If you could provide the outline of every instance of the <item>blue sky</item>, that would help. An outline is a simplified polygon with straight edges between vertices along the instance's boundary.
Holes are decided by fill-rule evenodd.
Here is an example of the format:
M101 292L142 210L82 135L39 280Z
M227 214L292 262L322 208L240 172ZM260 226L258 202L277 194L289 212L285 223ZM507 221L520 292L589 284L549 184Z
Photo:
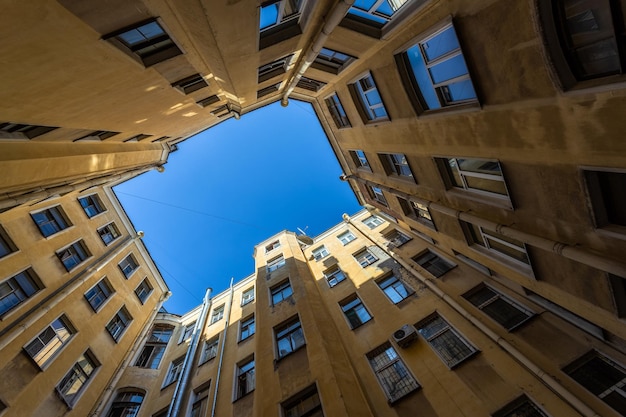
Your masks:
M254 272L253 246L282 230L306 229L307 235L314 236L340 222L342 213L352 214L361 209L348 184L339 180L341 170L328 141L311 106L307 103L292 100L286 109L275 103L242 116L240 120L230 119L179 144L179 150L170 155L164 174L152 171L115 187L115 191L136 229L145 232L144 241L173 294L164 307L172 313L183 314L200 303L207 287L213 288L215 294L227 289L231 276L237 281Z

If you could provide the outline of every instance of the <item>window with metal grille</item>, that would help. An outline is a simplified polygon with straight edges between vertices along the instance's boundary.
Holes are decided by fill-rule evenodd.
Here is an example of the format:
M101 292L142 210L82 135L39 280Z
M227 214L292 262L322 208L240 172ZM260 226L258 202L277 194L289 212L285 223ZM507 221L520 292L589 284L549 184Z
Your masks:
M485 285L482 285L477 288L464 295L465 298L482 311L508 330L512 330L528 320L533 316L532 312L506 297L490 287Z
M411 374L393 347L387 342L367 354L368 360L389 401L394 402L421 387L417 381Z
M456 266L454 264L450 263L433 252L429 250L427 250L413 257L412 256L412 260L428 271L428 272L436 277L440 277Z
M435 352L448 367L453 368L477 352L475 348L455 331L443 318L436 314L415 325L418 331L427 341Z

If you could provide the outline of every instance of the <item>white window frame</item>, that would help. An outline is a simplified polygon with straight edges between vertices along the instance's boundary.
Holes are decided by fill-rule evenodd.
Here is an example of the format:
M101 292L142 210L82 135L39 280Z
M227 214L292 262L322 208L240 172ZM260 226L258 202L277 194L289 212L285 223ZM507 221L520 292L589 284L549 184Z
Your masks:
M255 300L255 288L254 286L247 289L242 292L241 306L243 306Z
M182 372L183 365L184 363L185 357L184 355L175 359L171 362L169 366L162 385L162 389L170 385L175 382L179 379Z
M273 272L281 268L285 265L286 261L283 254L280 255L268 261L266 268L268 274Z
M371 265L375 263L379 260L378 257L371 252L369 248L366 247L354 253L353 256L357 263L363 268Z
M393 273L377 280L376 284L389 300L396 305L401 303L411 297L415 292L411 287L407 285ZM392 291L400 298L398 301L394 301L394 300L390 294ZM401 291L397 290L399 285L403 288L407 295L405 296L402 295Z
M255 329L256 323L254 314L240 321L239 332L239 342L246 340L253 336L255 333ZM244 332L247 334L244 336Z
M507 207L511 207L510 195L499 160L480 158L458 157L436 157L441 164L445 164L445 175L452 178L446 178L446 182L449 182L450 187L454 189L466 191L481 196L497 199L507 203ZM460 159L486 162L493 162L498 164L500 175L475 172L461 169L458 160ZM506 194L502 194L494 192L473 188L468 183L467 177L479 178L502 183ZM458 173L461 180L460 186L455 184L453 171L455 168ZM449 164L452 159L457 168Z
M205 341L203 347L202 353L200 359L200 365L205 363L217 357L219 345L219 336L215 337Z
M383 224L384 222L381 218L375 215L372 215L361 221L363 223L371 229L374 229L379 226Z
M69 343L73 338L76 331L72 324L66 316L63 314L54 320L47 326L34 338L29 341L23 348L30 358L43 370L52 362ZM29 349L30 345L36 344L39 340L39 349L36 353ZM58 322L61 326L54 326Z
M369 71L359 76L355 81L354 80L351 84L358 100L357 104L361 108L366 119L365 123L381 122L390 120L388 113L381 95L376 83L371 73ZM380 103L370 103L368 97L368 93L376 92L380 99ZM384 116L376 116L375 110L382 109L384 113Z
M209 326L223 319L225 312L225 304L222 305L215 308L214 308L211 314L211 318L209 322Z
M324 244L321 246L312 250L312 255L315 261L319 261L324 258L330 255L329 251L325 248Z
M347 279L346 274L341 269L338 265L335 265L325 271L324 272L324 276L326 281L331 288L336 286ZM339 275L343 277L343 278L339 280L335 279Z
M338 239L344 246L357 239L356 238L356 237L352 231L348 230L338 235L337 236Z

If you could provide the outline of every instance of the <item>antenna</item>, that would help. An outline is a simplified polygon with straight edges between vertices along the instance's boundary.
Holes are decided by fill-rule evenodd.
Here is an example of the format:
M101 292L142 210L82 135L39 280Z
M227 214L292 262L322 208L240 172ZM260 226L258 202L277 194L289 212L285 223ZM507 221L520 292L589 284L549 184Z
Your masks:
M301 243L305 245L310 245L314 243L313 239L306 235L305 231L309 228L306 226L303 231L301 228L297 227L297 229L301 234L296 236L296 239Z

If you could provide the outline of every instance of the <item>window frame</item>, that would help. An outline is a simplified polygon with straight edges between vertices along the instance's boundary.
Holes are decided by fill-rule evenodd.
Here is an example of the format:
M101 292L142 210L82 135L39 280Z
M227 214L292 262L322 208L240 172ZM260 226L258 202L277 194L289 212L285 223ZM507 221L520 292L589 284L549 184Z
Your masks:
M329 250L324 246L326 245L321 245L311 251L311 255L316 262L317 262L329 256L330 254Z
M238 400L255 391L255 360L253 356L236 364L235 369L235 384L234 401Z
M420 384L410 371L398 353L388 340L387 341L366 354L366 358L383 392L387 398L389 403L392 404L410 394L421 388ZM402 395L395 395L388 385L389 377L382 376L386 370L390 370L400 376L400 380L407 379L409 386L407 392L399 393ZM377 359L382 355L386 355L388 361L379 365ZM388 352L393 351L393 358ZM399 384L395 384L397 387Z
M275 257L267 261L266 268L267 273L270 274L284 267L286 263L286 260L283 254L280 255Z
M306 0L302 0L297 4L299 0L295 0L295 10L292 14L285 15L285 2L290 0L272 0L263 2L259 8L259 50L261 50L290 38L298 35L302 33L302 29L300 25L300 21L302 13L306 6ZM274 23L261 27L263 8L273 5L280 2Z
M178 381L182 372L185 359L185 354L176 358L169 363L168 369L162 384L161 389L164 389Z
M145 392L137 390L124 388L118 392L114 400L111 404L107 417L121 416L130 417L134 417L138 416L145 397ZM113 414L116 409L124 413L122 414ZM141 397L141 401L138 402L134 397ZM128 412L134 413L132 415Z
M408 0L396 11L388 18L380 15L376 17L387 21L384 23L379 22L374 19L365 17L352 13L347 13L339 25L346 28L377 39L385 39L390 33L398 28L402 22L420 10L425 5L430 1L428 0ZM378 0L373 7L383 2Z
M132 323L133 318L128 311L125 306L122 306L110 320L105 327L112 339L117 343L118 343Z
M181 79L172 83L171 86L172 87L180 92L185 95L187 95L191 93L199 90L203 88L208 87L208 83L204 77L200 73L196 73Z
M354 330L373 320L373 317L357 293L353 293L338 303L341 310L351 330ZM363 312L364 311L367 317L361 317L359 312Z
M323 272L326 281L330 288L332 288L336 286L342 282L347 280L347 276L345 272L340 268L338 264L335 264ZM340 280L336 278L338 275L342 277Z
M384 222L380 217L375 215L372 215L362 220L362 222L372 230L383 224Z
M255 286L253 286L249 288L243 291L242 290L242 295L241 306L247 305L255 300ZM247 297L246 296L250 294L252 295Z
M97 359L90 349L87 349L72 366L55 387L55 391L70 409L76 404L99 369L101 364ZM73 386L75 382L79 381L82 376L83 379L80 386L76 392L70 396L66 394ZM87 370L81 364L81 357L88 364L91 369ZM68 383L72 383L71 385L67 386Z
M116 292L113 288L106 277L106 275L88 290L84 293L84 297L91 307L95 313L100 311L107 302L112 296ZM94 300L102 298L99 303L95 303ZM87 295L93 290L97 291L91 295Z
M289 278L288 278L274 285L269 288L270 296L271 306L275 306L285 301L293 298L293 289L290 282ZM282 299L275 301L276 296L280 294ZM290 293L286 296L284 295L287 289Z
M357 77L353 82L347 84L356 107L362 120L365 125L387 122L391 120L378 86L375 81L373 75L369 71ZM370 103L368 96L371 92L375 99L376 95L380 100L380 103ZM381 108L385 115L376 116L376 110Z
M255 333L255 329L256 325L255 320L255 315L253 314L249 316L240 320L239 327L239 333L238 342L242 342L252 337Z
M532 262L530 254L525 243L501 234L490 230L486 230L481 226L475 225L471 223L459 220L462 229L465 235L468 246L498 260L525 268L527 272L532 272ZM493 246L494 242L497 245L502 245L515 251L525 256L526 262L516 258L500 250ZM508 239L519 242L521 246L506 240Z
M133 366L148 369L159 369L162 360L170 340L173 335L175 330L174 326L162 324L156 324L152 326L150 334L144 344L139 355L137 357ZM141 359L145 357L145 361Z
M480 351L449 323L444 317L437 313L434 313L415 324L415 327L420 335L428 344L434 352L449 369L453 369L476 355ZM444 347L443 345L436 345L431 342L441 337L447 332L449 332L454 336L454 340L465 346L469 352L464 356L455 360L448 360L442 352L444 349L440 350L439 348ZM437 330L431 335L425 336L423 331L425 326L439 319L445 326Z
M349 65L357 59L354 56L323 46L312 63L311 62L311 67L322 71L337 75ZM346 57L344 58L336 58L337 54ZM331 52L322 54L325 50Z
M103 203L98 193L92 194L80 197L77 199L80 205L89 219L93 218L109 210L106 207ZM88 205L84 205L85 202Z
M215 307L211 313L211 317L209 322L209 326L220 321L224 318L225 310L225 304L222 304L221 306Z
M108 246L118 239L122 236L119 229L114 222L111 222L97 229L97 233L105 246Z
M292 62L293 54L289 54L278 59L265 64L258 67L257 72L257 83L261 83L283 74L285 74Z
M398 248L411 241L413 238L399 229L394 228L394 229L383 235L383 238L388 241L388 248Z
M62 314L49 324L33 338L23 346L23 351L41 370L45 370L66 347L70 343L77 331L65 314ZM33 346L38 340L41 345L36 353L32 353ZM43 358L37 358L41 352L45 350ZM61 329L61 327L67 333L64 338ZM59 328L53 325L58 322ZM44 338L50 338L46 343ZM50 328L53 334L50 334L49 330Z
M83 239L79 239L60 249L56 253L57 257L68 273L71 272L77 268L87 260L93 256L91 252L86 245ZM69 260L77 261L72 264Z
M301 76L296 83L296 87L313 92L317 92L326 86L326 82L321 81L305 76Z
M124 277L128 280L140 267L138 262L136 258L133 253L130 253L122 259L118 264L118 266ZM130 266L132 268L127 274L126 268ZM124 267L121 266L125 262L130 259Z
M369 172L372 172L371 166L364 151L359 149L349 150L349 154L357 170L361 170Z
M57 127L24 124L9 122L0 122L0 139L25 139L30 140L59 128Z
M413 261L430 274L437 278L441 277L451 270L458 266L453 262L441 256L437 253L429 249L424 249L426 250L420 252L411 258ZM430 258L425 260L421 263L415 258L422 258L430 254ZM439 267L441 263L446 267L445 271ZM432 263L433 260L435 260L436 264ZM429 269L429 267L433 267L433 270ZM423 264L427 264L426 266Z
M274 327L273 331L276 356L276 360L279 361L305 347L306 345L306 340L301 321L298 315L292 317L280 324ZM289 346L289 350L281 350L281 341L287 340Z
M434 222L432 218L432 214L427 204L420 203L414 200L408 200L404 198L397 196L397 199L402 211L405 216L436 231L437 230Z
M141 282L134 290L134 292L137 297L143 306L152 293L154 289L150 282L146 276ZM145 294L143 297L139 294Z
M409 286L394 273L390 273L380 278L375 281L377 286L394 305L398 305L411 298L415 294L415 290ZM390 294L392 290L400 298L397 302ZM399 284L403 289L406 295L401 294L399 290L396 288L396 284ZM389 292L386 290L390 289Z
M467 301L505 329L510 332L518 328L526 323L534 317L535 313L531 310L520 303L502 293L491 286L484 283L481 283L461 296L467 300ZM498 302L500 300L508 305L508 307L515 309L526 317L510 325L506 325L493 315L490 312L489 306ZM483 291L489 291L494 294L479 302L475 299L471 299Z
M371 200L385 207L389 208L388 202L384 194L384 190L380 187L372 185L367 184L365 186L368 194Z
M354 241L357 239L355 234L350 230L348 230L343 232L336 236L338 240L342 243L343 247Z
M394 55L400 77L413 108L417 116L453 111L479 109L481 108L479 96L471 76L471 71L464 56L462 43L458 36L455 26L452 19L446 19L415 38L399 52ZM416 47L419 51L420 63L424 65L429 86L433 88L432 92L437 99L439 107L430 108L419 85L409 58L409 51ZM425 46L429 41L451 29L457 42L457 48L449 51L429 61L424 54ZM429 69L460 56L467 73L436 83L433 79ZM475 97L459 100L447 99L445 90L447 86L459 81L469 81Z
M491 415L494 417L514 417L520 415L531 417L549 417L550 416L525 394L524 394L519 397L515 399L502 408L496 412ZM529 406L537 415L531 416L524 411L524 408Z
M32 268L33 267L29 267L0 282L0 291L5 284L12 290L10 292L6 292L0 299L0 307L3 308L2 306L3 302L9 298L17 298L18 302L11 305L4 311L0 310L0 317L3 318L12 311L17 308L22 304L26 302L36 294L45 288L44 287L40 279ZM18 281L17 276L21 280L26 281L24 285ZM25 284L29 285L29 288L25 288Z
M385 172L388 177L392 178L416 183L417 182L409 163L408 159L405 154L399 153L379 153L377 154ZM408 169L408 174L405 173Z
M194 329L196 325L196 321L193 321L193 322L183 325L181 333L179 339L178 344L180 344L188 340L190 340L193 334Z
M218 354L219 344L219 335L216 336L204 341L203 346L202 353L201 353L199 365L206 363L216 358Z
M338 130L352 127L349 119L337 92L334 93L324 98L324 101L331 116Z
M626 223L622 224L612 221L610 211L614 211L615 208L609 210L608 207L615 207L619 208L619 204L615 202L616 197L612 192L620 178L614 177L613 181L606 177L616 175L624 178L622 181L626 184L626 170L622 169L598 167L581 167L581 179L590 209L592 223L598 233L606 233L613 237L626 239ZM610 185L606 184L609 181Z
M6 231L5 228L0 225L0 259L8 256L18 251L19 250L9 235Z
M357 263L363 268L365 268L375 263L380 259L367 247L365 247L352 254ZM361 259L360 255L364 255L365 256ZM362 262L362 260L366 261L368 262Z
M147 68L184 53L169 33L161 19L157 17L152 17L132 24L103 36L102 39L108 42L127 55L144 67ZM156 23L162 33L157 36L150 38L141 33L140 29ZM131 44L122 37L123 35L136 31L144 37L144 40ZM140 51L149 47L149 51L144 53ZM160 42L165 44L159 46Z
M281 245L280 240L276 240L274 241L273 241L269 244L265 246L265 254L267 254L280 247Z
M57 234L73 226L61 205L56 205L43 209L34 211L30 213L30 216L44 238L48 238ZM53 231L47 232L44 230L51 224ZM41 221L36 218L42 215L46 216L45 221L42 217Z
M281 403L282 416L297 417L317 416L320 411L322 416L324 416L322 404L316 384L314 384L297 393ZM300 408L304 404L312 404L312 406L306 409ZM310 399L317 397L317 401L313 400L313 402L309 401Z

